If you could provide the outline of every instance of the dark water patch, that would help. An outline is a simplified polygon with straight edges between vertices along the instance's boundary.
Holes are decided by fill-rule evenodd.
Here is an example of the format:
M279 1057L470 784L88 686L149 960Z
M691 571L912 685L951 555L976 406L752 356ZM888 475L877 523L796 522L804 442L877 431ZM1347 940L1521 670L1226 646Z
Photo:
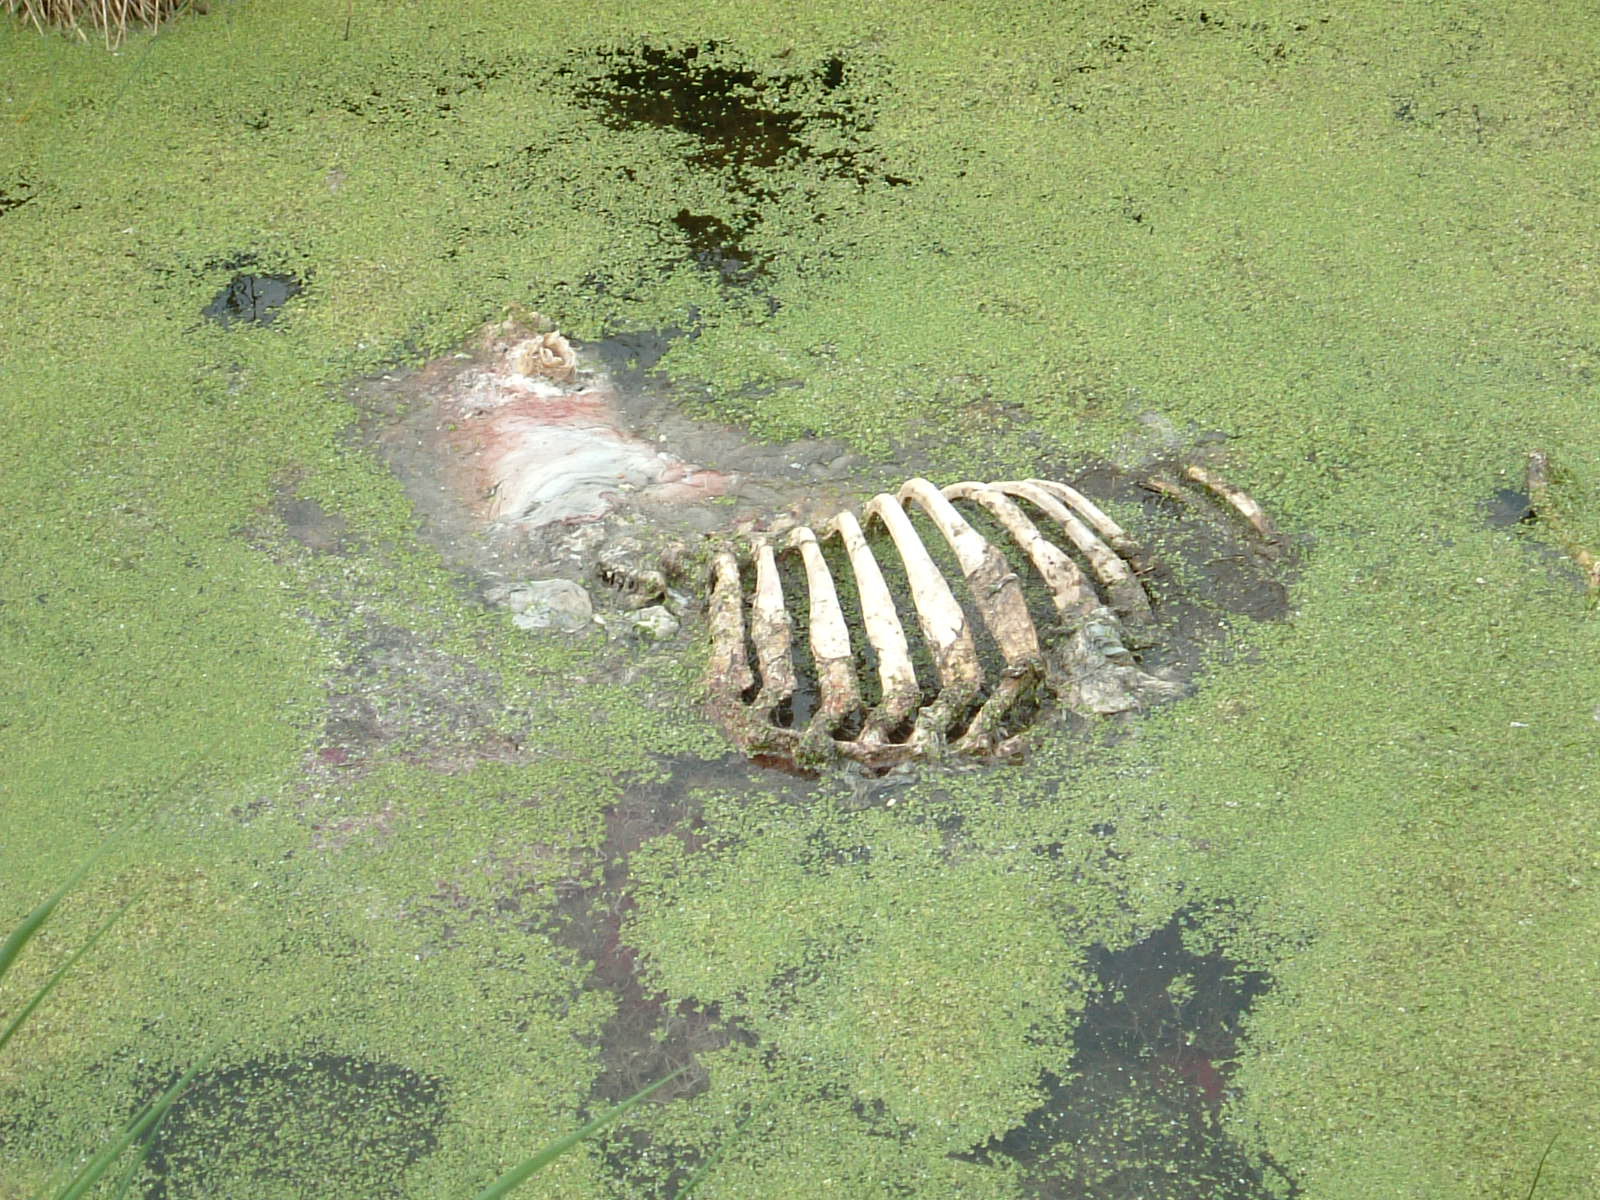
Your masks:
M831 56L814 69L775 74L744 65L718 41L680 47L643 46L636 50L595 55L597 67L580 86L579 96L609 128L624 130L640 126L669 129L692 137L697 145L687 158L692 165L713 169L781 168L812 158L814 130L824 128L853 133L868 122L857 104L839 94L849 75L845 60ZM836 158L841 167L849 158ZM580 77L581 67L570 72Z
M1245 1150L1222 1130L1219 1117L1229 1091L1241 1020L1270 984L1265 972L1245 970L1222 954L1199 954L1185 945L1185 934L1194 932L1198 914L1186 910L1140 942L1115 952L1100 947L1092 956L1097 982L1076 1031L1070 1070L1063 1076L1045 1075L1049 1098L1017 1127L972 1155L981 1162L1006 1157L1022 1165L1026 1196L1080 1200L1189 1200L1198 1195L1221 1200L1282 1200L1299 1194L1297 1186L1277 1164Z
M589 1108L597 1112L686 1066L690 1069L652 1097L654 1105L702 1093L709 1079L695 1058L733 1044L756 1045L756 1036L712 1005L673 1001L647 980L637 949L628 942L627 922L636 905L630 859L645 842L662 837L678 838L691 853L705 849L707 835L696 793L702 789L784 790L799 804L810 794L804 780L775 780L741 758L731 756L714 762L688 758L671 764L665 778L632 784L607 812L599 876L570 891L558 904L551 937L594 964L583 987L610 993L617 1006L595 1042L601 1068L591 1093ZM638 1124L627 1124L605 1140L605 1162L626 1195L673 1195L674 1186L698 1165L696 1153L653 1136Z
M203 315L225 326L238 322L263 325L271 323L285 304L303 291L303 283L292 274L269 274L239 273L234 276L203 310Z
M686 238L691 256L698 267L718 275L726 284L742 284L750 281L761 269L754 256L741 245L739 232L726 222L712 215L692 213L684 208L670 221Z
M382 1197L404 1196L404 1170L435 1150L448 1105L442 1082L395 1064L327 1052L303 1056L271 1055L200 1073L172 1108L149 1144L143 1200L176 1200L269 1194ZM143 1089L153 1096L174 1080L166 1079Z
M605 128L621 132L656 130L676 135L681 160L689 170L714 176L725 191L728 211L721 216L682 210L667 220L670 241L685 245L688 259L699 269L715 271L725 286L749 287L760 279L762 264L747 250L746 239L778 202L789 203L808 171L851 181L860 188L907 185L910 181L885 169L867 142L877 99L849 59L836 55L786 72L749 64L727 43L709 41L685 46L644 45L628 50L590 52L572 57L553 75ZM817 208L809 218L824 221L826 213Z
M1479 509L1486 523L1493 528L1511 528L1521 524L1533 524L1538 518L1527 491L1518 489L1502 488L1496 490L1492 496L1480 503Z
M632 854L649 839L677 837L691 853L705 848L705 831L696 792L705 788L771 789L772 781L741 760L731 757L717 761L685 760L672 765L665 779L632 784L606 813L606 834L599 853L603 864L596 880L559 903L552 937L594 963L585 988L611 992L619 1005L598 1039L602 1070L594 1090L595 1101L615 1102L693 1061L694 1054L717 1050L735 1040L753 1044L754 1036L723 1019L715 1007L672 1002L641 977L637 950L627 940L626 920L636 906L630 863ZM656 1095L658 1102L704 1090L706 1077L697 1068ZM804 784L795 780L796 796L804 793Z
M341 515L329 510L316 500L297 495L292 490L284 489L279 492L271 506L272 513L282 522L287 536L300 545L315 553L344 554L350 550L348 521Z

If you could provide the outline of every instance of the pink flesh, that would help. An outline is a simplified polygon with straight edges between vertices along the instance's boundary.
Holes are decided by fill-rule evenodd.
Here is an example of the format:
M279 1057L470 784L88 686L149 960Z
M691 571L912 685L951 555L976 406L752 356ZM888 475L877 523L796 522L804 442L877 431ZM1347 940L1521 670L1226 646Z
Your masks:
M633 492L666 502L687 502L722 495L729 483L727 476L690 465L625 430L607 385L570 393L554 385L501 370L469 372L459 381L466 386L438 400L438 417L460 486L475 509L486 520L536 528L558 522L596 519L614 508L623 494Z

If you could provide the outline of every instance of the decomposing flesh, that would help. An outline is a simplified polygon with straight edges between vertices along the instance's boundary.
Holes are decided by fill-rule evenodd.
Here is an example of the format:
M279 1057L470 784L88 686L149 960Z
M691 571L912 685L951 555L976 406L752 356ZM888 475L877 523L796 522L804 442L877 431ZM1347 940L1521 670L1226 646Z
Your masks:
M937 485L913 478L895 492L876 495L857 514L843 511L815 529L804 525L719 547L711 560L709 690L713 715L741 748L757 757L808 765L844 758L877 770L927 756L1003 757L1017 751L1033 716L1050 701L1084 715L1127 712L1178 693L1179 683L1142 670L1131 649L1152 617L1151 601L1141 577L1152 561L1130 536L1086 496L1062 483L1040 479ZM1203 468L1191 467L1184 478L1236 510L1271 554L1279 537L1254 499ZM786 601L783 564L805 581L804 642ZM929 550L912 515L936 528L949 552ZM1014 545L1003 551L973 524L979 515ZM1152 488L1192 500L1177 484L1152 481ZM953 586L937 563L952 560L962 580ZM1037 605L1044 629L1029 606L1028 591L1049 598ZM836 540L839 578L824 550ZM885 561L900 584L899 601L883 570ZM1064 547L1043 531L1060 531Z

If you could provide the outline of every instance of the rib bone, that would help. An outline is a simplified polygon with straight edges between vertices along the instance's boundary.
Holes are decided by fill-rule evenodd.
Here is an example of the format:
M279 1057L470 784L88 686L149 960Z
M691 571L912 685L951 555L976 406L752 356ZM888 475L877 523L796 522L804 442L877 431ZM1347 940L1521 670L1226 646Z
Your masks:
M800 552L805 570L810 601L809 616L810 644L818 681L820 701L802 740L810 743L829 736L860 708L860 696L851 649L848 627L837 594L833 579L814 532L810 528L802 526L790 531L787 546Z
M1001 680L970 725L957 749L966 751L993 737L1008 711L1033 688L1043 674L1044 665L1038 639L1018 578L1002 554L969 525L940 490L925 479L912 479L899 490L899 502L915 501L928 515L953 549L979 612L1005 659L1006 667Z
M982 686L982 674L974 640L965 615L895 496L882 492L866 504L864 514L870 523L874 517L884 524L903 562L922 633L934 663L941 691L918 719L915 737L932 748L942 743L946 732L966 715Z
M806 765L841 756L875 769L943 752L947 742L956 754L981 757L1009 753L1019 744L1018 706L1035 689L1053 693L1070 710L1085 714L1123 713L1177 692L1179 685L1141 671L1125 642L1122 618L1149 616L1151 603L1132 566L1143 554L1126 532L1081 493L1054 481L960 482L941 489L924 479L911 479L895 493L876 494L857 516L842 511L816 531L794 526L776 546L770 537L752 537L748 554L754 578L747 631L740 560L732 548L722 548L712 558L710 686L713 712L740 747L752 754ZM779 572L779 554L797 554L803 566L808 596L809 647L818 707L802 727L793 709L801 681L794 661L793 630ZM939 531L959 564L970 601L1005 663L997 679L985 680L971 623L906 511L915 505ZM1023 583L1004 553L964 517L955 500L982 508L1003 528L1047 586L1059 623L1044 640L1029 611ZM876 659L880 696L872 711L865 711L852 632L821 542L838 537L853 575L865 645ZM920 636L935 670L926 704L904 622L866 531L881 523L903 567ZM1265 536L1272 526L1250 498L1198 467L1185 475L1231 505ZM1041 532L1018 501L1030 504L1060 525L1072 547L1087 560L1092 577ZM1149 485L1177 495L1185 491L1163 480Z
M952 499L970 499L982 505L1000 521L1007 531L1025 550L1050 589L1055 607L1064 621L1080 619L1100 607L1091 586L1071 558L1047 540L1020 507L992 485L974 482L959 482L943 489L946 496Z
M1185 470L1186 477L1200 484L1232 506L1260 536L1266 545L1276 549L1281 540L1281 536L1257 501L1243 490L1225 481L1210 471L1197 465L1190 465Z
M867 639L877 657L881 699L875 710L869 714L859 741L878 747L912 714L921 696L903 626L881 571L855 515L846 510L833 517L824 528L823 537L838 536L846 549L856 581Z
M1000 482L990 485L999 491L1024 498L1059 522L1074 546L1088 558L1096 576L1106 587L1114 608L1125 617L1140 619L1150 616L1150 604L1142 586L1124 561L1078 518L1054 489L1061 486L1038 480Z

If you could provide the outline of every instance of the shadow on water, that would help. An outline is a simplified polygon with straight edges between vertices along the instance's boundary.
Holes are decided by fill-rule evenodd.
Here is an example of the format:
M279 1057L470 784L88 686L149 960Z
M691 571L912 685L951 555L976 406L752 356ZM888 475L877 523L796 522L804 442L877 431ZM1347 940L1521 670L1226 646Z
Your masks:
M1098 982L1076 1030L1071 1070L1064 1078L1046 1074L1048 1099L1015 1128L973 1155L979 1162L1008 1157L1023 1167L1026 1196L1080 1200L1190 1200L1197 1195L1226 1200L1279 1200L1299 1194L1297 1186L1273 1161L1247 1151L1221 1129L1220 1114L1229 1091L1241 1019L1270 984L1265 972L1247 971L1222 955L1196 953L1185 945L1184 934L1195 927L1195 912L1186 910L1138 943L1117 952L1099 948L1092 955Z

